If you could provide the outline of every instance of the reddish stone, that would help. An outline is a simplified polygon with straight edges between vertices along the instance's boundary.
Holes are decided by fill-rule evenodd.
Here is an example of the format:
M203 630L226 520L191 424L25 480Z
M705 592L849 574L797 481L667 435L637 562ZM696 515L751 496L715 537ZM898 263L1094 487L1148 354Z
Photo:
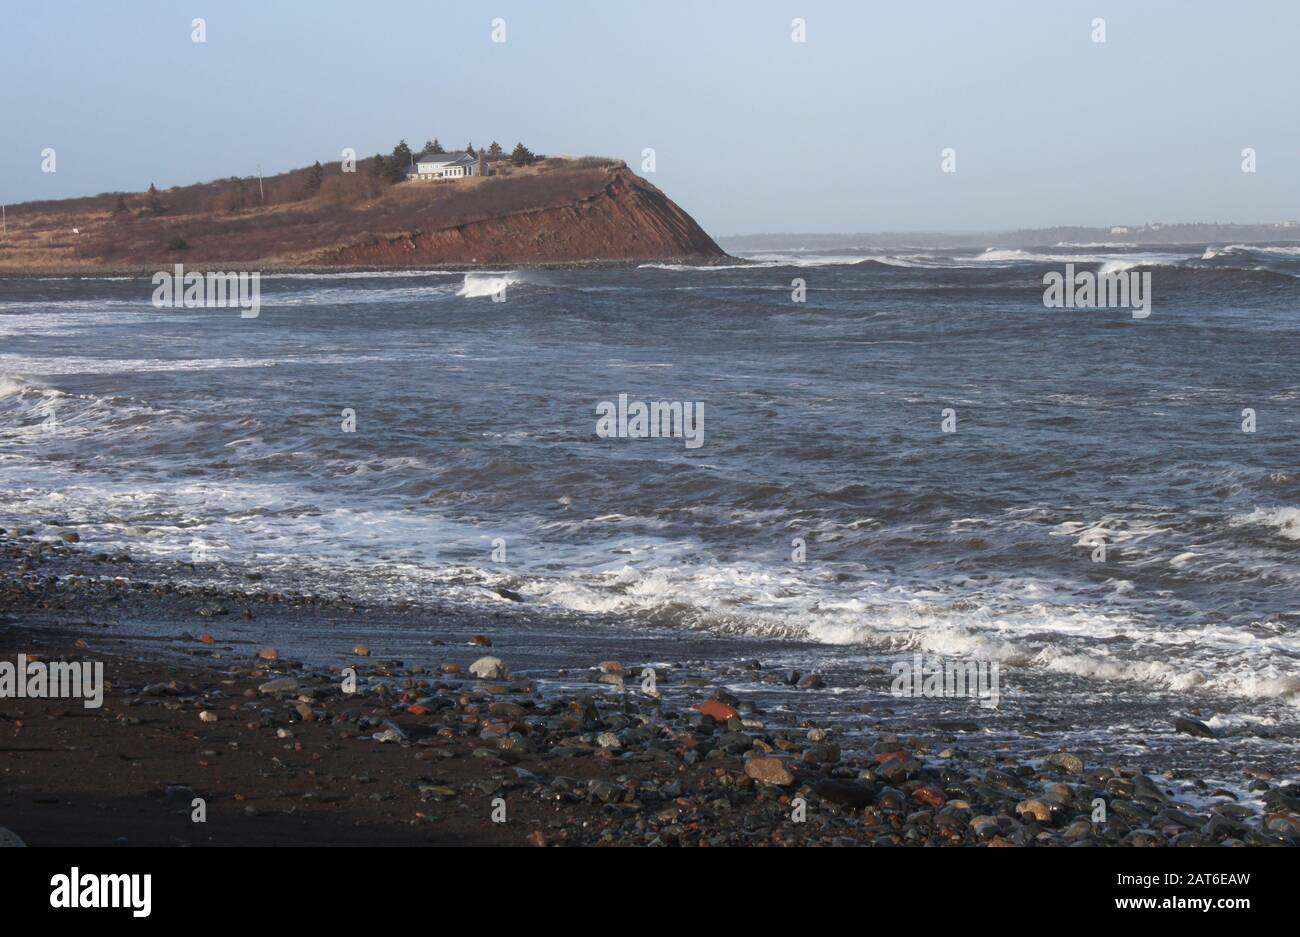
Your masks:
M738 712L735 708L717 700L710 700L697 704L693 707L698 711L713 718L716 722L724 722L733 717L738 716Z
M924 786L914 791L912 796L916 800L920 802L936 808L943 806L946 801L945 795L934 787Z
M199 639L202 643L210 645L215 644L216 640L210 633L204 632Z

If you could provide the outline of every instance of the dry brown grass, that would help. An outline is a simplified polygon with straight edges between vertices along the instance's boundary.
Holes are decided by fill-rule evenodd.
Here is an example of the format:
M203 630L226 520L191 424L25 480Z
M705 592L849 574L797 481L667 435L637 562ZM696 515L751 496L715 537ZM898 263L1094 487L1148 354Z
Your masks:
M525 168L499 164L502 173L493 177L386 185L370 177L362 163L354 174L343 174L338 163L328 165L320 192L308 199L300 196L306 169L265 179L266 204L256 202L257 180L243 179L246 207L236 209L238 182L225 180L160 191L163 214L149 212L144 193L125 195L128 212L114 213L119 193L67 200L25 203L8 207L8 235L0 239L0 274L152 269L178 262L195 265L264 263L270 265L308 264L339 247L440 229L514 213L571 204L600 193L617 161L592 158L573 160L551 158ZM169 250L166 245L178 238L189 244L186 250Z

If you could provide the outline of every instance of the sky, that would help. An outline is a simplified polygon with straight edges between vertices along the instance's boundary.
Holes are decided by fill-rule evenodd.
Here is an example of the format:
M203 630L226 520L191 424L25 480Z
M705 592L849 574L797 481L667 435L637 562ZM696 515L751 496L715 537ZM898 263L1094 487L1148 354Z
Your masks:
M768 232L986 231L1065 224L1102 226L1176 221L1269 222L1300 218L1300 4L1291 0L1092 0L876 1L864 0L404 0L401 4L284 0L5 1L0 23L0 202L16 202L178 185L337 160L346 146L363 156L436 137L447 148L522 141L538 153L615 156L656 184L715 236ZM191 41L195 17L206 20L206 42ZM1256 172L1241 171L1246 147L1254 148ZM45 149L55 150L55 173L41 171ZM955 172L944 172L944 148L955 150ZM654 172L642 171L644 149L654 150ZM793 42L794 19L803 19L805 42ZM505 42L492 41L496 19L504 20ZM1097 18L1105 19L1105 42L1094 42Z

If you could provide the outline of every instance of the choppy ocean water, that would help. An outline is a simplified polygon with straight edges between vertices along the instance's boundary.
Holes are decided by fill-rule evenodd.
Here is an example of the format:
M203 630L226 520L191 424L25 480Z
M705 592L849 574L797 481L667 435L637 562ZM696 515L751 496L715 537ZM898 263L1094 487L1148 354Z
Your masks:
M753 636L813 649L985 660L1068 681L1092 694L1156 692L1242 703L1257 721L1291 722L1300 696L1300 247L1196 245L1145 248L1119 245L960 252L911 247L753 253L746 265L555 270L431 271L264 276L257 319L229 309L154 309L147 278L0 279L0 526L77 524L86 547L261 573L272 582L384 601L446 597L491 611L512 607L494 588L522 593L530 614L600 617L631 633ZM1151 272L1152 314L1138 321L1125 309L1044 309L1042 275L1069 262L1084 270ZM702 445L671 438L605 438L597 433L597 407L619 398L703 405ZM806 302L791 300L796 278L806 283ZM1242 432L1245 409L1254 411L1255 433Z

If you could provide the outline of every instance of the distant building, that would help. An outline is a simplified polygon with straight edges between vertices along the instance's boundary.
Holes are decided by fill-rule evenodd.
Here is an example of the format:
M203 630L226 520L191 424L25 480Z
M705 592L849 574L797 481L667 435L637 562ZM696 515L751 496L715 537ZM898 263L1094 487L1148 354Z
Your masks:
M1129 228L1125 226L1115 226L1110 229L1110 234L1129 234Z
M421 181L444 179L453 179L481 175L485 167L480 159L464 151L454 151L443 153L423 153L414 158L412 168L407 171L407 179Z

